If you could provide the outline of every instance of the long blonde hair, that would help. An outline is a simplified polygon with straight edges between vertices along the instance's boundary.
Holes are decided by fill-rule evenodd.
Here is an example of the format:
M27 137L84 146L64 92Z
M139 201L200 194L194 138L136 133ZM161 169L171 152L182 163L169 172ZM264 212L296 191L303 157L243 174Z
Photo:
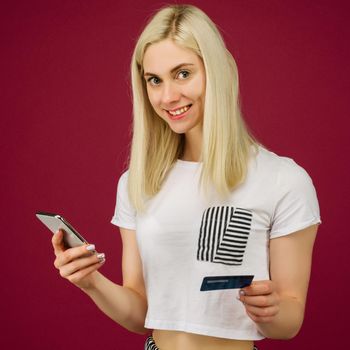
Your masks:
M133 133L129 163L129 171L128 188L130 200L137 210L143 210L145 199L153 196L159 191L168 172L176 161L182 154L184 146L184 135L177 134L170 129L166 122L155 113L148 99L145 82L143 78L143 68L142 63L147 46L169 38L179 45L192 50L203 60L206 74L206 85L203 126L202 163L201 183L204 188L212 183L219 194L226 195L239 184L243 182L246 176L248 159L252 145L256 147L257 143L248 131L241 114L239 103L239 86L237 66L231 54L227 49L219 31L215 25L205 13L193 5L169 5L159 10L149 21L138 39L132 56L131 71L133 102Z

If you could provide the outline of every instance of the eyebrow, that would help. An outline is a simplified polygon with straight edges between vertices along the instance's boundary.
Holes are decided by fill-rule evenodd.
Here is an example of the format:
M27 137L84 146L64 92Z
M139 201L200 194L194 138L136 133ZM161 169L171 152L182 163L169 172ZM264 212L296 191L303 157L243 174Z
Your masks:
M180 68L184 66L194 66L194 64L190 63L182 63L178 65L173 68L172 68L170 72L172 73ZM148 72L146 72L145 74L144 72L144 77L149 76L157 76L157 74Z

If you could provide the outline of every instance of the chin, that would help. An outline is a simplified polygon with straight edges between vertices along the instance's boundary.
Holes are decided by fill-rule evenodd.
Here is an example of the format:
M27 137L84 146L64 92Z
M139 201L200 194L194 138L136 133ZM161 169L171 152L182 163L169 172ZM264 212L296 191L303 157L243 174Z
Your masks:
M185 134L188 130L187 128L173 127L168 124L170 128L174 133L179 134Z

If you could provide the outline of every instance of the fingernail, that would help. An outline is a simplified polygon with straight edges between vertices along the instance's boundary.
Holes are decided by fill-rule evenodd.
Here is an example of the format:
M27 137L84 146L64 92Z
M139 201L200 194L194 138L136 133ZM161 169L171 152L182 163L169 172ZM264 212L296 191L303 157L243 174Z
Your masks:
M245 295L245 292L242 290L241 291L240 289L239 294L243 296Z
M99 253L101 254L97 254L97 257L100 263L103 263L105 260L105 254L103 253Z
M86 250L90 251L94 251L95 249L95 245L93 244L88 245L86 246Z

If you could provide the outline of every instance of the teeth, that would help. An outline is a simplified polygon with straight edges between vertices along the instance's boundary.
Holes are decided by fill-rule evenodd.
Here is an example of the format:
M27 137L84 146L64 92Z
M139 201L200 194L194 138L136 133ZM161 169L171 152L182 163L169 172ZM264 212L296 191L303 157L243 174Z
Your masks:
M175 111L169 111L170 114L176 116L174 115L179 115L187 111L190 107L191 106L186 106L184 107L179 109Z

